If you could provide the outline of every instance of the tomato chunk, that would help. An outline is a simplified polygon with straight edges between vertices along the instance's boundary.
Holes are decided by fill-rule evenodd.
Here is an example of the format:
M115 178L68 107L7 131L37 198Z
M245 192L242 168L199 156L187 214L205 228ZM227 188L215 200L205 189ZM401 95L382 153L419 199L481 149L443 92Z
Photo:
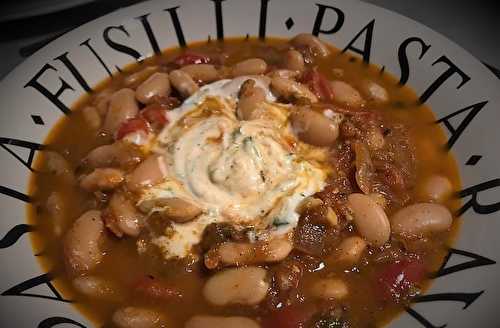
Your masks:
M140 279L135 286L134 291L139 294L148 297L156 299L165 300L172 300L182 298L182 293L178 290L172 286L167 285L167 284L148 275Z
M306 327L306 325L311 319L313 317L317 310L313 305L307 304L301 304L299 305L291 305L271 313L271 314L264 318L262 326L264 328L301 328Z
M147 134L150 130L149 124L145 119L140 117L135 117L137 118L133 118L129 119L123 123L122 124L118 130L117 134L116 135L116 139L119 140L131 133L133 133L139 131L143 131Z
M168 123L168 119L166 115L166 109L162 106L158 104L152 104L144 108L141 112L141 116L145 119L151 124L161 127Z
M323 102L330 102L333 100L334 96L330 85L330 81L322 74L315 68L305 72L302 78L302 82L306 84L313 93Z
M422 260L418 259L405 259L401 261L387 265L379 274L377 280L377 291L382 301L389 301L391 300L397 303L407 298L412 291L412 289L416 287L416 284L420 282L425 278L426 272Z
M193 64L205 64L210 62L210 58L208 56L191 52L186 52L176 57L178 58L174 59L174 63L180 66L183 66Z

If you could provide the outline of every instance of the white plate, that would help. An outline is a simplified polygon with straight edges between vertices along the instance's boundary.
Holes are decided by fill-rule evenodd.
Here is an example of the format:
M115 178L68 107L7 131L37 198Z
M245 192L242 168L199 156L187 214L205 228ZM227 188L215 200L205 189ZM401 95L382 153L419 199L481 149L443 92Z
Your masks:
M151 1L120 10L89 23L63 36L42 49L7 76L0 86L0 127L2 148L0 155L0 201L3 217L0 223L0 252L1 272L0 289L1 327L63 327L62 322L73 322L66 327L91 327L90 323L59 295L49 282L50 276L42 272L33 254L28 232L37 228L26 225L25 209L29 196L25 195L29 174L30 151L35 153L54 123L72 103L85 93L85 85L92 86L131 61L152 55L155 48L161 49L185 42L225 36L261 35L290 37L300 32L319 32L321 37L341 48L371 49L364 52L365 57L398 77L408 77L407 83L421 95L432 108L450 137L453 151L458 161L464 187L460 194L464 201L463 228L446 265L426 295L406 313L391 323L395 327L499 327L500 320L497 314L500 268L496 264L500 250L497 242L500 229L500 200L499 143L500 137L499 80L469 53L437 33L407 18L365 3L350 1L231 0L221 1L180 0L176 1ZM148 21L157 43L151 41L140 17ZM62 85L62 81L73 89L66 89L55 99L49 99ZM130 47L129 54L121 53L116 44ZM85 44L90 45L99 58ZM70 71L79 71L80 77ZM214 10L218 4L222 10Z

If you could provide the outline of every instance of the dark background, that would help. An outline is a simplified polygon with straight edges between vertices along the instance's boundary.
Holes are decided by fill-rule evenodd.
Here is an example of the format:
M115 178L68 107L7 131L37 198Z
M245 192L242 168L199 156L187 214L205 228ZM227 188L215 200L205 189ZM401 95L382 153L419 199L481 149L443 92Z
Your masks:
M2 58L0 62L0 79L4 76L25 58L30 55L49 41L63 33L93 19L119 8L143 1L140 0L0 0L0 51ZM499 1L471 0L467 1L455 0L362 0L402 14L428 26L456 42L482 61L492 66L500 68L500 22ZM303 0L289 0L293 1L305 1Z

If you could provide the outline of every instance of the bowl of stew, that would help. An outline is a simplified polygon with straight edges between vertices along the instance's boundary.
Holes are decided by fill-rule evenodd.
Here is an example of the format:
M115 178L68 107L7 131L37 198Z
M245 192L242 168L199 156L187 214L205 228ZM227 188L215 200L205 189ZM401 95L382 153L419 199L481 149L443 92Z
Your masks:
M495 243L497 224L492 218L500 208L495 191L500 184L495 174L498 113L491 108L497 99L498 80L482 64L453 43L417 23L373 6L355 2L275 2L148 2L120 10L74 30L41 50L2 81L2 147L4 211L11 221L2 222L2 307L11 314L1 319L6 326L151 328L156 327L263 327L444 327L493 326L496 261Z

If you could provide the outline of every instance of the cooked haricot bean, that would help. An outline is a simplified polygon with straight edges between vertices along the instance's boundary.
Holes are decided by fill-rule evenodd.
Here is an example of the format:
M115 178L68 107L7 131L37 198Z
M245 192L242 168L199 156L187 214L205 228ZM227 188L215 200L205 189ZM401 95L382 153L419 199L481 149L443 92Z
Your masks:
M180 93L182 97L186 98L190 96L196 92L200 88L198 86L191 76L185 72L181 70L173 70L169 75L170 82L175 89Z
M447 198L451 195L453 187L450 181L447 177L440 175L434 175L426 179L422 184L419 189L419 193L422 198L426 200L440 203L447 200Z
M117 287L114 283L106 279L100 277L94 276L80 276L73 279L72 284L75 289L79 292L83 294L88 297L95 297L99 299L114 301L118 300L119 298Z
M391 218L391 226L394 233L408 236L426 234L446 231L451 227L453 219L449 210L444 205L429 203L420 203L416 204L410 205L395 213Z
M171 198L165 198L159 199L155 201L155 207L161 207L161 215L173 221L178 223L182 223L190 221L194 219L202 213L202 210L196 205L190 202L177 197L173 197Z
M325 146L332 145L339 135L339 125L323 115L313 110L306 107L300 107L290 115L291 123L294 131L301 141L317 146Z
M163 156L159 155L152 155L145 160L135 168L131 174L127 176L127 188L132 191L139 191L143 188L152 186L162 181L165 177L167 173L167 168Z
M294 37L291 41L292 45L300 49L303 48L307 48L312 54L320 57L324 57L329 56L330 52L327 46L321 41L316 37L310 34L306 33L302 33Z
M375 171L374 167L372 163L369 151L364 142L355 141L353 145L354 150L355 154L355 161L356 171L355 176L356 182L361 191L366 194L370 194L372 187Z
M47 199L47 203L46 205L53 227L54 234L59 237L63 233L65 226L65 218L67 214L67 206L60 192L55 191L51 193Z
M124 307L126 308L121 308L114 312L112 319L113 323L119 328L160 328L164 327L164 319L162 315L156 311L144 308L132 307Z
M203 289L203 295L211 304L222 306L232 304L254 305L259 303L266 297L269 286L269 284L266 280L267 273L265 269L257 267L243 267L239 268L228 269L217 273L208 279Z
M69 230L64 239L64 256L68 270L73 274L84 273L96 267L101 261L103 257L103 252L101 248L101 244L104 237L104 225L101 216L101 212L96 210L91 210L80 216L73 224L72 228Z
M340 300L346 297L349 293L348 288L345 282L339 279L333 278L328 278L324 279L320 279L314 282L311 288L312 294L317 297L326 300Z
M371 244L375 246L381 246L389 240L391 229L390 223L382 207L377 204L372 198L366 195L357 193L354 193L348 196L348 204L353 212L353 219L359 234L367 240Z
M316 103L318 100L316 96L304 85L298 82L289 79L278 77L274 77L271 81L271 87L272 91L280 97L286 100L290 101L302 98L306 98L312 103Z
M45 160L45 164L48 171L53 174L61 178L64 182L68 183L72 183L75 181L75 177L73 171L69 162L60 154L56 152L52 151L44 151Z
M291 251L293 247L291 242L284 238L275 238L267 242L253 243L225 242L218 247L218 255L221 262L225 265L241 265L248 264L277 262L286 258Z
M102 119L96 107L90 106L86 106L86 107L82 109L82 114L83 118L86 123L92 130L96 130L100 128L102 123Z
M137 102L135 98L135 91L131 89L125 88L115 92L111 97L103 128L103 131L109 134L114 134L118 129L122 123L128 119L133 117L137 115L139 108Z
M169 95L171 91L169 77L167 73L158 72L153 74L147 79L138 86L136 90L135 96L138 101L144 104L148 104L152 102L156 98L161 97L165 97Z
M347 106L356 108L361 107L365 104L364 100L360 93L353 87L349 84L343 81L335 80L330 83L333 95L334 95L334 100L337 102Z
M376 104L384 104L388 102L389 101L389 97L388 93L386 89L380 85L372 81L368 80L364 80L361 85L361 90L365 95L368 101L372 102Z
M360 237L356 236L351 236L353 237L348 237L343 240L338 247L337 258L340 261L345 262L351 264L357 263L360 259L367 246L365 240Z
M296 50L290 50L286 53L285 62L285 67L291 71L295 71L300 73L304 71L305 65L304 59L301 53Z
M239 93L239 100L237 106L237 115L240 120L250 120L258 118L256 111L259 107L260 104L266 100L266 95L265 91L261 88L256 86L256 82L252 79L248 79L241 86Z
M289 79L295 79L299 74L298 72L286 69L276 69L278 70L274 70L266 74L269 78L276 78L274 77Z
M214 65L208 64L194 64L190 65L182 66L181 70L185 72L191 76L194 81L201 83L209 83L219 79L219 74L217 70Z
M214 316L204 315L196 315L188 320L183 328L232 328L236 327L241 328L260 328L259 324L253 320L246 317L233 316L233 317Z
M325 217L328 222L333 227L337 226L339 222L338 217L336 213L331 207L327 207L327 211Z
M137 211L133 203L121 193L115 192L111 198L109 204L109 209L112 217L105 223L116 235L120 237L124 234L130 236L136 236L140 233L143 217L141 213Z
M124 83L127 87L134 88L135 88L153 74L159 70L159 66L148 66L143 69L128 76L124 79Z
M232 75L235 77L247 75L257 75L264 74L267 69L267 63L263 60L259 58L251 58L253 59L248 59L235 64L232 70Z
M140 154L128 145L124 143L120 142L116 142L112 144L100 146L94 149L83 159L83 163L88 166L94 168L115 166L124 167L133 164L139 163L141 159Z
M111 168L98 168L89 174L83 177L80 181L80 187L85 190L89 191L106 190L111 190L115 188L121 184L124 179L124 174L122 170Z

